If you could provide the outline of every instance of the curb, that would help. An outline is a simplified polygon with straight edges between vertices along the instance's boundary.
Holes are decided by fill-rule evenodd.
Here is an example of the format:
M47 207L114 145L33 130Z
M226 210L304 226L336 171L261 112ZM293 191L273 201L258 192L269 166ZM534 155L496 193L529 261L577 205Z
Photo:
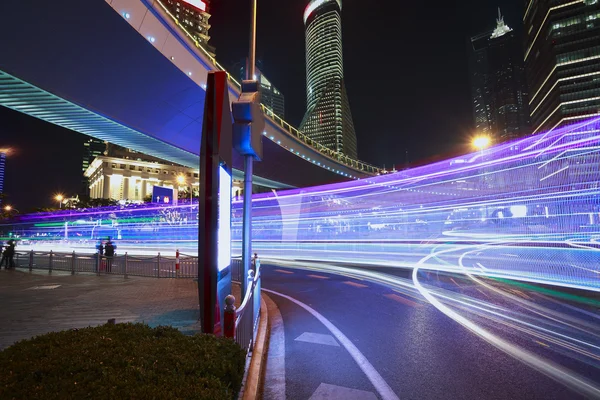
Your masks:
M239 400L253 400L262 397L264 381L264 375L266 368L266 359L268 352L268 310L265 302L261 294L261 301L260 316L256 340L253 347L250 363L242 388L238 397Z

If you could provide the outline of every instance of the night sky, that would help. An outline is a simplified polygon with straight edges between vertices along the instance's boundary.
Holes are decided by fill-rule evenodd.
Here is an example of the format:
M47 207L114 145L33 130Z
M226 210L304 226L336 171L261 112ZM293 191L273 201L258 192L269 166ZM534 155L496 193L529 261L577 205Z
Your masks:
M374 165L403 168L406 150L411 164L468 151L467 143L473 133L468 69L467 40L471 36L494 28L498 5L502 10L507 25L520 32L524 2L520 0L477 0L454 2L436 0L409 2L372 0L367 2L344 1L342 10L345 79L357 134L359 158ZM9 197L7 201L25 213L33 207L49 206L54 192L73 194L78 191L81 178L81 159L83 136L0 107L0 147L11 147L17 150L7 161L5 192ZM259 0L257 58L263 61L262 71L285 96L287 120L297 127L305 112L305 76L303 12L308 0ZM224 67L230 68L246 56L248 49L249 1L213 0L211 4L211 44L217 48L217 58Z

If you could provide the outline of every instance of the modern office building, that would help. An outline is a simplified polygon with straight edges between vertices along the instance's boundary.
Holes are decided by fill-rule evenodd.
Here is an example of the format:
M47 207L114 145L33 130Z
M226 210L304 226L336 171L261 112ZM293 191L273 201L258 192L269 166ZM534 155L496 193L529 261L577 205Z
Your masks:
M530 133L528 105L528 94L524 71L522 39L505 23L499 9L496 28L473 37L469 41L469 58L473 114L476 133L489 135L495 144L525 135Z
M0 150L0 195L4 194L3 193L4 181L5 172L6 158L6 152L4 152L1 148ZM2 196L0 196L0 204L2 204Z
M306 135L329 148L357 159L357 141L348 98L344 82L341 12L342 4L341 0L312 0L305 9L304 20L306 31L306 66L307 88L307 111L299 129Z
M557 0L553 1L527 0L524 20L525 28L525 52L524 57L530 93L530 108L532 128L533 133L549 130L600 115L600 0Z
M210 38L209 31L211 26L209 23L210 0L163 0L163 3L171 13L179 22L194 38L198 43L202 47L214 57L216 49L208 44Z
M89 137L86 138L83 144L82 165L82 182L80 192L81 195L85 196L89 196L89 183L88 179L85 175L85 172L94 160L98 156L104 155L107 149L107 143L101 140Z
M257 60L256 74L256 78L260 85L259 87L261 103L272 110L274 114L283 119L285 118L285 100L284 96L261 71L262 66L262 62ZM246 79L246 66L244 62L240 70L240 81Z

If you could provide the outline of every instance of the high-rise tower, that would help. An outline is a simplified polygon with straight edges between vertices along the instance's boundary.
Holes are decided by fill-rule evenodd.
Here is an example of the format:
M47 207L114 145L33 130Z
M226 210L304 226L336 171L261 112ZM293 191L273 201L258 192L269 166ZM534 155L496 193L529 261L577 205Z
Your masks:
M477 132L487 134L494 137L494 143L506 141L530 133L528 106L527 102L528 96L524 73L522 42L512 29L506 25L499 9L498 11L497 26L493 31L489 31L471 38L469 42L471 87L474 119Z
M210 0L163 0L164 4L178 21L184 27L190 32L198 43L200 45L213 56L215 55L215 48L209 45L210 36L209 31L210 27L209 20L211 16L209 13L210 9Z
M527 0L524 21L526 35L525 42L525 63L530 93L530 109L533 134L577 122L600 115L600 2L596 0L583 0L579 1L565 0Z
M306 65L307 87L307 111L299 129L306 135L329 148L354 158L357 158L357 147L356 136L348 99L344 83L341 14L342 4L341 0L312 0L305 9L304 16L306 31Z

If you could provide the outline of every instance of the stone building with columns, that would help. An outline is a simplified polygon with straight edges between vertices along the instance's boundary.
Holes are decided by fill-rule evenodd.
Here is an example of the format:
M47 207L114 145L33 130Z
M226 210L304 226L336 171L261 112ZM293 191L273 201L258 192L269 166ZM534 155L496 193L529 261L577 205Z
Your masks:
M91 164L85 172L85 176L89 179L90 198L98 198L135 201L143 201L146 196L152 194L152 189L154 185L189 190L190 184L196 196L199 188L199 171L182 166L162 164L162 163L107 156L98 156ZM184 176L186 183L179 185L177 181L177 176Z

